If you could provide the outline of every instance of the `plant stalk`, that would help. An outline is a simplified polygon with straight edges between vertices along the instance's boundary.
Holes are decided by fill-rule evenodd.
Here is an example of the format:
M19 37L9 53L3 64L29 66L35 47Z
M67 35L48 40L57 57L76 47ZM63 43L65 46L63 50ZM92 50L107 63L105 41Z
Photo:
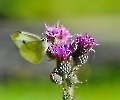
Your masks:
M73 100L74 89L73 84L70 83L66 76L67 75L64 75L63 80L63 100Z

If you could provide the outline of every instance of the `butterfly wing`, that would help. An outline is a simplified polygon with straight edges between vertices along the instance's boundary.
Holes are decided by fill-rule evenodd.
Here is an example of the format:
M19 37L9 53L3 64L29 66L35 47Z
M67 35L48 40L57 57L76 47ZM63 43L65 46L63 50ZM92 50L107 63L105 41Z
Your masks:
M43 60L47 47L46 43L47 45L47 43L46 39L42 39L37 36L34 35L26 32L22 32L18 31L19 32L14 32L11 36L11 37L19 49L20 51L21 56L23 57L30 62L34 64L38 64Z

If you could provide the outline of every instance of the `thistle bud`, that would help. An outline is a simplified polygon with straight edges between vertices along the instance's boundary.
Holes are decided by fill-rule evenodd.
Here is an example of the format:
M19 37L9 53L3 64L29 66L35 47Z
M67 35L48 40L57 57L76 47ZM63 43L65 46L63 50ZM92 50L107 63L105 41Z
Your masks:
M53 83L58 84L62 84L63 80L63 78L55 72L53 72L50 74L50 78Z

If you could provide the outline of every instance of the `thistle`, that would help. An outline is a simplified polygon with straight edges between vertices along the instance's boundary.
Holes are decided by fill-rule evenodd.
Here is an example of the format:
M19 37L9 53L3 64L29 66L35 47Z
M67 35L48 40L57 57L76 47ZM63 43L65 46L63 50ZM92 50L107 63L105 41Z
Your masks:
M89 53L92 49L94 52L93 47L94 45L98 45L96 39L93 37L87 34L82 34L80 33L74 36L76 38L73 38L73 37L65 27L58 22L53 26L50 26L46 24L45 25L45 30L44 34L47 38L48 42L48 48L46 52L49 58L55 61L56 63L56 67L50 75L50 78L53 83L62 85L63 87L63 100L73 100L74 86L77 83L79 83L79 81L77 77L76 72L78 72L79 66L87 62Z

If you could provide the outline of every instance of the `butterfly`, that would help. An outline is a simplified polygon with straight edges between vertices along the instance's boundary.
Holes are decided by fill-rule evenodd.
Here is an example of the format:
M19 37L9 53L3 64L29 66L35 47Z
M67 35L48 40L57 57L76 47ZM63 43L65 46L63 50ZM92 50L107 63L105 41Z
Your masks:
M12 39L19 49L21 56L30 62L34 64L38 64L41 63L41 62L43 59L45 55L47 48L47 39L45 38L40 38L40 37L28 32L21 31L17 31L13 33L12 32L11 37Z

